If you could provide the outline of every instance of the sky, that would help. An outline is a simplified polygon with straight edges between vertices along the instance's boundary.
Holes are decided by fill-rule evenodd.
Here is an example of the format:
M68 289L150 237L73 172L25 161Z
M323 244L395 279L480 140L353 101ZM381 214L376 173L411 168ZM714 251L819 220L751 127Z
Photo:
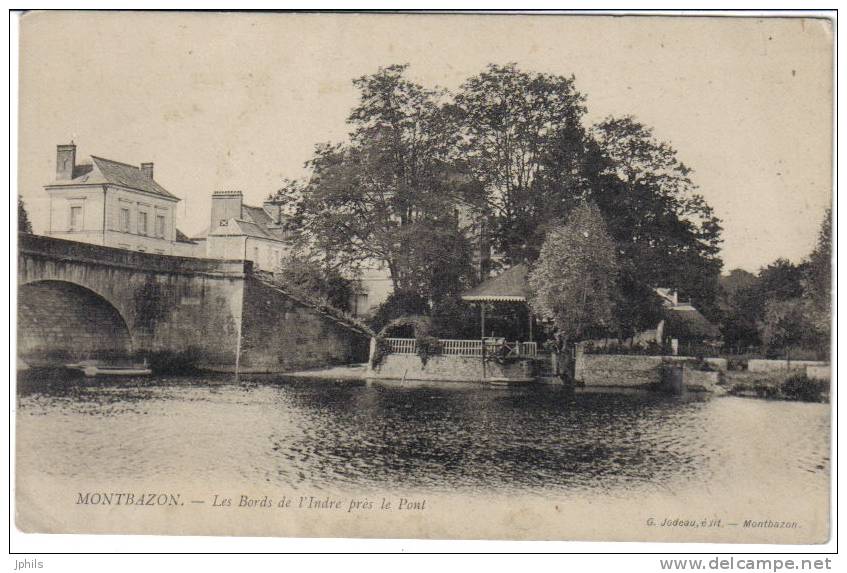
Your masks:
M75 141L78 159L96 155L128 163L155 162L155 180L182 199L177 212L177 226L191 236L209 225L211 192L222 189L241 189L248 204L258 204L280 186L283 178L301 178L316 143L343 140L350 129L345 120L358 98L351 80L395 63L409 63L409 78L425 85L455 89L490 63L515 62L526 71L575 76L577 89L587 96L588 124L610 116L633 115L676 148L681 160L694 169L694 182L724 224L724 272L737 267L754 271L782 256L799 263L813 249L824 211L832 201L832 27L827 20L783 18L450 15L111 13L35 12L21 18L19 102L19 188L37 233L46 231L48 198L43 186L54 178L56 145Z

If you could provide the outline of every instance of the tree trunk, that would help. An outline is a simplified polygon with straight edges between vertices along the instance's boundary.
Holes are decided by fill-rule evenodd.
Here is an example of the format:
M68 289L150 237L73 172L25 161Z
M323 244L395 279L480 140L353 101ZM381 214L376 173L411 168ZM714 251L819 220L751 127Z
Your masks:
M562 337L560 344L558 345L557 356L557 370L556 374L567 386L573 383L573 377L571 372L572 366L571 362L570 350L567 337Z

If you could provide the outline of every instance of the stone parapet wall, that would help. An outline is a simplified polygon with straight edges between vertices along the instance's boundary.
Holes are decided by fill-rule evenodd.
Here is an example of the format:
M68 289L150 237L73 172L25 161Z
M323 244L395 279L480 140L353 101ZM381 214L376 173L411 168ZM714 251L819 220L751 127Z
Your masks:
M431 356L424 366L417 354L388 354L377 367L368 369L367 377L377 379L397 379L435 381L481 382L506 379L519 380L532 377L532 362L528 360L514 363L502 364L492 361L483 362L480 357L451 356Z
M805 371L808 366L816 367L821 366L829 366L826 362L819 361L797 360L790 360L750 359L747 368L749 372L769 372L789 370Z
M595 355L579 353L576 358L575 371L575 380L588 386L612 386L639 387L654 384L661 382L660 367L663 361L661 356L613 355Z
M278 288L256 279L249 279L246 283L244 298L240 370L256 372L282 372L309 369L333 365L363 362L367 359L369 337L335 321L312 308L292 298Z
M690 390L713 391L720 380L720 373L716 371L702 371L689 368L683 368L683 384L686 389Z
M55 261L75 262L93 264L101 264L116 268L121 267L138 272L173 273L196 275L207 274L242 277L252 269L252 264L248 261L211 259L175 256L147 253L75 241L22 233L18 235L19 253L31 257L42 257Z
M575 379L587 386L641 387L661 383L661 367L663 363L680 364L684 365L696 363L696 359L690 357L672 356L614 355L596 354L586 354L578 351L575 366ZM718 371L727 371L727 359L715 358L706 358L705 362ZM686 372L690 371L695 372L696 368L685 368Z
M805 372L807 377L814 380L831 381L831 366L827 364L825 365L807 365L805 368Z

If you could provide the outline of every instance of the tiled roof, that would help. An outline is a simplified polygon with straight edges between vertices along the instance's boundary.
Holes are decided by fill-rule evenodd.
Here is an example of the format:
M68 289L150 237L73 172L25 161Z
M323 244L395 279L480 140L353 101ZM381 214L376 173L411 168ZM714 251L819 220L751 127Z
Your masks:
M91 155L92 164L83 164L75 167L72 180L65 181L55 181L52 185L108 184L118 185L146 192L166 198L180 200L170 193L151 178L146 176L139 167Z
M257 225L272 238L279 240L285 239L284 231L276 225L270 215L261 207L257 207L246 205L242 205L242 219L249 221Z
M206 229L191 238L197 240L202 240L210 235L221 236L246 236L280 241L285 239L284 231L280 228L276 228L270 216L260 207L242 205L242 215L241 219L231 218L226 225Z
M181 231L178 229L176 229L176 236L175 238L176 242L186 243L193 244L197 244Z
M190 239L194 241L203 240L207 239L210 232L210 228L206 227L201 231L190 236Z
M519 302L525 302L528 296L527 277L527 267L522 263L507 270L499 275L484 282L461 295L461 300L470 301L506 302L512 301Z

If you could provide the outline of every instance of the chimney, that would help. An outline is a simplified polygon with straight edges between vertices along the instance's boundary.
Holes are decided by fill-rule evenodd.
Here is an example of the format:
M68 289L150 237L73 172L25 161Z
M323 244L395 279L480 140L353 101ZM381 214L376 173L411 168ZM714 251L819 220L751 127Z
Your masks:
M140 168L144 176L149 179L153 180L153 175L154 163L151 162L147 163L141 163Z
M72 140L71 144L57 145L57 156L56 179L59 180L69 180L73 179L73 174L75 165L76 147Z
M215 191L212 196L211 217L211 224L210 231L220 226L225 226L230 219L235 218L240 219L242 215L242 191Z
M279 202L275 202L271 200L268 200L263 203L263 209L268 215L271 218L274 225L281 225L282 221L282 206Z

